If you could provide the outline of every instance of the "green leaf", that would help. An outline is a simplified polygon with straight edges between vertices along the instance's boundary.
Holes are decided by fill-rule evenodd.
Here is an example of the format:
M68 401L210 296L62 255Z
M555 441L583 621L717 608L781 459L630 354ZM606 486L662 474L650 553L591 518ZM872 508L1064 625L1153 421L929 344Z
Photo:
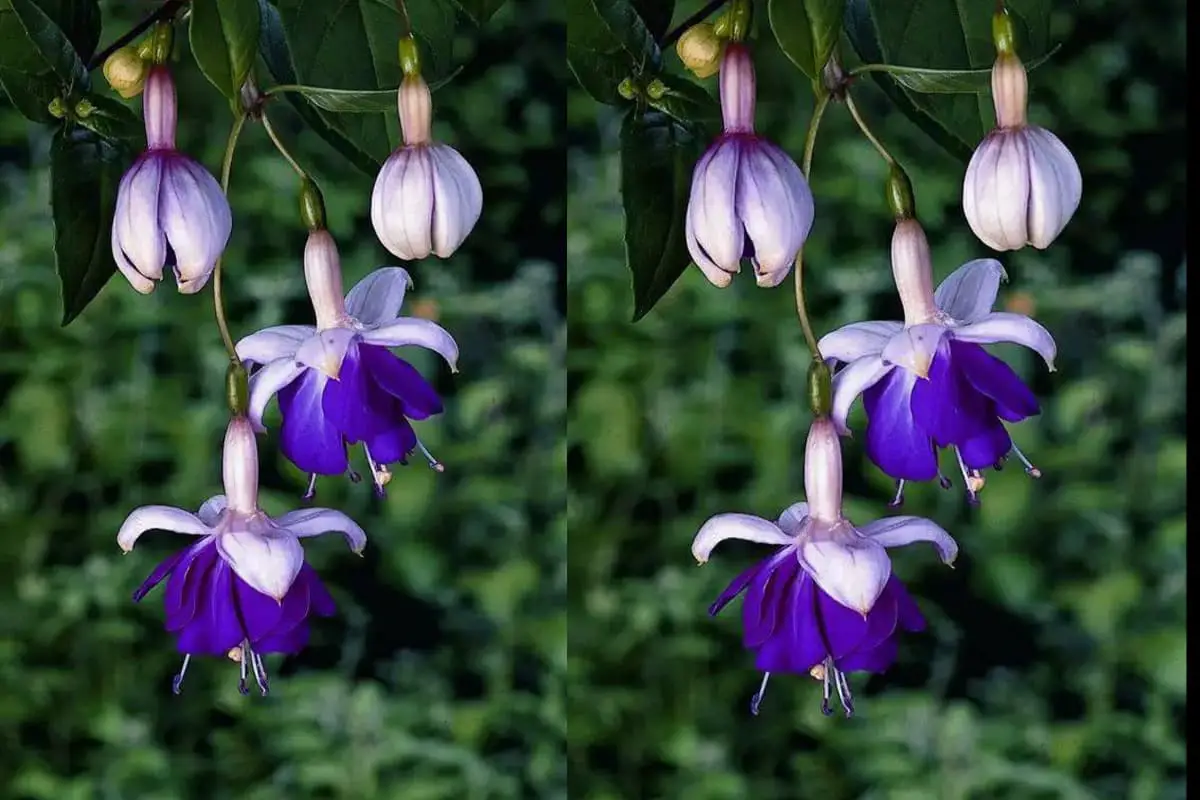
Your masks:
M906 67L888 64L872 64L854 69L855 74L874 72L884 72L906 89L917 93L976 94L991 92L991 68L972 70L940 70ZM1042 57L1025 64L1026 70L1031 71L1043 64L1059 50L1058 44Z
M486 22L505 4L506 0L455 0L456 5L477 25L481 25Z
M288 93L284 96L310 128L364 174L374 176L378 171L382 162L366 152L343 133L332 125L320 111L311 105L300 94ZM261 20L260 53L269 71L276 81L285 84L295 84L298 79L296 74L292 55L278 10L266 0L259 0Z
M703 150L704 140L690 124L658 111L631 109L624 118L621 131L621 182L625 227L626 260L632 275L634 299L634 322L644 316L662 298L691 262L686 244L685 225L692 170Z
M65 88L86 88L88 83L87 71L65 31L32 0L0 0L0 68L32 74L53 73Z
M840 36L846 0L769 0L768 13L770 24L782 51L795 65L811 79L818 80Z
M595 51L567 42L567 59L568 67L582 88L596 101L610 105L622 105L629 102L618 93L618 86L623 79L631 75L632 71L627 55L620 51L605 53Z
M991 38L991 18L995 5L964 0L846 0L845 29L854 48L864 62L944 70L988 69L996 56ZM908 89L880 72L871 74L904 113L950 151L965 160L994 124L994 113L990 98L981 94L921 93ZM1049 53L1050 0L1011 0L1006 4L1016 29L1018 51L1023 61L1034 62Z
M257 0L193 0L189 36L191 50L201 71L215 87L231 100L236 100L256 57L260 35L261 17Z
M51 146L51 205L55 231L55 258L62 289L63 325L69 324L100 291L116 269L111 252L110 237L118 185L127 162L127 154L120 146L87 130L74 128L56 131Z
M270 89L270 94L293 92L301 95L318 108L335 113L368 113L395 112L397 108L399 88L360 91L335 89L298 85L279 85ZM430 85L430 90L435 91L450 81L462 69L460 67L435 85Z
M27 119L33 122L47 124L55 122L55 118L48 112L49 102L60 94L59 80L49 71L38 75L32 75L0 67L0 86L8 96L14 107Z
M657 69L661 61L661 54L655 37L647 26L631 0L590 0L598 19L605 25L617 43L629 56L632 63L643 69L648 68Z
M92 109L86 116L79 114L76 119L79 125L109 139L120 139L139 142L143 139L145 132L143 121L137 114L124 104L110 97L99 95L87 95L81 102L91 103Z
M674 14L675 0L632 0L632 4L657 44L660 43L670 24Z

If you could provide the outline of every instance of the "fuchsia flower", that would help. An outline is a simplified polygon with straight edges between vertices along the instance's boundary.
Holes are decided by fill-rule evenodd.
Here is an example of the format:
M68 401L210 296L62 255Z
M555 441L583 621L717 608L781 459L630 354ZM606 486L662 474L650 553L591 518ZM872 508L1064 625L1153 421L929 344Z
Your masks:
M933 543L944 563L953 564L958 545L941 527L926 519L911 516L884 518L856 528L842 513L842 458L837 432L829 419L816 419L809 430L805 459L805 501L791 506L775 522L745 514L727 513L710 518L693 540L692 555L704 564L715 546L730 537L779 546L777 553L736 577L708 610L715 616L735 597L746 591L743 607L743 642L756 655L755 666L766 674L751 704L756 715L771 672L809 673L824 684L823 711L829 715L831 690L836 690L847 717L853 713L852 695L844 673L856 671L885 672L897 656L897 632L923 630L925 623L920 611L892 570L885 548L925 541Z
M391 475L387 465L406 462L410 453L419 448L435 469L443 469L420 442L410 423L442 412L443 405L436 392L415 368L389 351L391 347L414 345L437 351L455 370L459 349L448 332L432 321L397 316L412 278L399 267L380 268L359 282L343 300L341 272L336 246L327 230L311 232L305 251L305 277L316 318L316 326L288 325L268 328L245 337L236 345L240 359L263 366L251 376L249 417L262 430L262 416L272 396L278 395L282 420L281 445L284 454L299 468L311 474L308 497L312 496L317 475L345 474L349 468L347 445L362 443L377 492L382 495Z
M175 149L176 117L176 96L173 80L166 66L152 66L145 84L143 99L147 149L132 165L119 184L111 237L112 255L120 271L138 292L150 294L168 264L174 268L179 292L190 295L203 289L228 241L232 224L231 209L219 184L203 166Z
M297 654L308 643L308 615L332 616L336 606L313 569L306 563L299 539L333 531L343 534L354 553L360 553L367 543L364 531L345 514L331 509L306 509L271 518L258 507L258 461L253 429L245 417L234 417L228 425L223 452L223 477L225 494L212 497L195 514L173 507L156 505L140 507L128 515L117 536L119 546L128 553L147 530L165 530L201 537L196 543L164 560L133 595L136 602L165 579L166 629L177 637L177 649L185 654L182 668L173 681L173 692L179 693L190 660L193 655L226 656L240 664L239 691L248 694L247 675L251 671L263 696L268 692L268 677L262 656L271 653Z
M720 92L724 131L695 165L686 217L686 237L690 255L711 283L721 288L729 285L743 258L751 258L758 286L775 287L786 278L812 226L814 214L813 196L801 170L785 152L754 132L755 76L748 50L739 43L729 43L720 66Z
M818 346L826 359L847 364L833 378L833 421L847 435L846 420L851 404L862 393L867 416L866 451L869 458L899 483L893 506L901 504L904 481L939 478L936 447L953 447L972 503L984 482L979 470L999 464L1012 450L1035 477L1041 474L1012 442L1004 423L1018 422L1041 411L1035 396L1014 371L979 345L1006 341L1021 344L1039 353L1053 372L1056 346L1048 330L1019 313L991 312L1004 271L999 262L987 258L966 263L948 277L934 293L928 244L918 222L909 218L898 223L892 241L892 263L897 288L905 313L905 322L874 321L849 324L822 337Z

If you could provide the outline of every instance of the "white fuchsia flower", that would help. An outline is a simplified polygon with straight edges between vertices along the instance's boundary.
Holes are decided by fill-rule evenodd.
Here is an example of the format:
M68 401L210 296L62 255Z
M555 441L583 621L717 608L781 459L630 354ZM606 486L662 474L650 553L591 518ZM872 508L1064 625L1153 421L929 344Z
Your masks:
M137 508L126 518L116 538L122 551L130 552L142 534L150 530L164 530L200 537L196 543L164 560L133 595L137 602L166 578L164 601L167 630L176 636L178 650L186 655L172 687L178 694L192 655L227 656L240 664L239 691L247 693L247 675L251 670L262 694L268 692L268 679L262 656L268 653L297 653L308 643L308 615L332 616L336 606L313 569L305 561L300 539L330 532L342 532L354 553L361 553L367 541L364 531L342 512L314 507L271 518L258 507L258 459L253 429L246 417L234 417L228 425L223 452L223 479L225 492L204 502L196 514L174 507L155 505Z
M120 180L111 234L112 255L118 268L136 290L146 295L154 290L155 282L162 279L164 267L173 266L179 292L190 295L204 288L231 235L232 217L228 201L216 179L199 163L176 149L176 96L174 82L167 67L158 64L150 69L144 88L143 101L147 148Z

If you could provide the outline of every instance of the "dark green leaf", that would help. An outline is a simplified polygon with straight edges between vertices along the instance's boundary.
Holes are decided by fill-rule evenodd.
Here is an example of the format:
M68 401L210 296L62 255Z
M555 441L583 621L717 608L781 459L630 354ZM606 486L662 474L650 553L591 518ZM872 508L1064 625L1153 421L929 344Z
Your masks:
M631 74L632 70L626 54L620 50L603 54L568 42L567 47L567 65L581 86L591 97L599 102L611 105L619 105L629 102L618 94L619 83Z
M0 67L0 86L8 96L14 107L28 120L38 123L52 123L56 120L49 112L48 107L51 100L60 95L60 86L57 78L48 71L38 75L32 75Z
M293 59L278 10L266 0L259 0L261 20L260 52L271 75L280 83L295 84L298 79L295 71ZM345 134L330 124L326 117L298 94L288 93L284 96L311 129L363 173L373 176L377 173L381 163L348 138Z
M116 269L111 253L111 229L118 185L127 161L127 154L117 145L86 130L75 128L56 132L51 145L51 203L55 232L55 250L56 268L61 283L63 304L63 326L73 320L100 291Z
M144 137L145 130L142 119L128 107L116 100L103 95L88 95L79 102L91 104L91 111L85 116L77 112L77 120L80 125L106 138L139 141Z
M260 13L257 0L193 0L189 36L191 50L202 72L215 87L231 100L237 99L242 86L253 64L257 52L260 33Z
M630 0L590 0L598 18L607 28L621 48L628 54L632 63L643 69L648 68L656 69L661 61L660 51L655 38Z
M769 0L768 13L771 27L784 54L811 79L818 80L840 36L846 0Z
M71 43L80 59L86 62L95 54L101 31L101 14L98 0L34 0L43 11L63 32Z
M991 19L995 4L967 2L963 0L846 0L845 29L858 55L866 62L949 70L988 69L995 57L991 36ZM903 112L955 154L966 159L995 122L990 98L982 94L925 94L906 89L892 79L876 72L875 78ZM1049 52L1050 0L1010 0L1007 5L1017 33L1018 51L1024 61L1035 62ZM896 100L902 94L905 102Z
M86 70L66 33L32 0L0 0L0 63L0 68L32 74L53 73L65 88L86 88L88 80Z
M460 9L478 25L482 25L488 20L505 4L506 0L454 0Z
M632 4L656 42L660 42L668 29L674 14L675 0L632 0Z
M991 87L991 68L972 70L939 70L879 64L871 65L864 69L860 68L859 72L884 72L906 89L919 93L970 94L977 94L989 92ZM1046 62L1060 47L1056 46L1047 53L1034 61L1025 64L1027 71L1031 71Z
M691 262L686 244L685 225L692 170L703 149L704 141L690 124L658 111L631 109L624 118L621 133L621 181L625 226L626 259L632 276L635 309L633 319L640 319L662 298Z
M699 128L694 131L699 134L719 127L720 109L718 101L702 87L687 79L665 74L657 78L666 86L667 92L659 99L648 98L647 102L650 106L679 120L698 123Z
M397 110L398 88L362 91L333 89L296 85L282 85L272 88L271 93L295 92L307 98L313 105L332 113L368 113L393 112ZM429 86L431 91L435 91L450 81L461 70L461 66L437 84Z

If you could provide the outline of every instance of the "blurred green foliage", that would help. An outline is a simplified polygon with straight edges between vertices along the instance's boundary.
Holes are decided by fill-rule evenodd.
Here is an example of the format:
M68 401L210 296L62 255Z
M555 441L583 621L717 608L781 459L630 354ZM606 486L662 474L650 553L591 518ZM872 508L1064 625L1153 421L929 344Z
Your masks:
M349 512L371 537L363 560L352 557L337 536L310 540L306 552L338 601L338 616L315 623L311 646L294 659L267 658L274 680L269 698L238 696L235 665L218 659L192 662L181 697L169 691L181 659L162 627L161 589L136 606L129 596L159 560L185 544L165 533L147 535L132 555L121 557L114 534L131 508L148 502L193 507L219 490L224 360L208 295L181 297L169 279L144 298L117 275L79 319L64 330L53 266L47 178L48 134L0 105L0 687L0 798L159 798L409 798L413 800L560 797L565 793L566 570L564 309L559 283L563 268L563 22L555 1L509 3L478 35L460 38L463 73L435 95L435 135L457 147L478 170L486 199L480 223L454 258L407 265L416 282L404 312L435 317L456 336L462 352L458 376L427 352L406 353L444 394L447 412L420 425L420 436L448 467L441 476L419 464L398 471L383 502L368 487L326 477L318 484L318 503ZM311 320L299 263L305 236L299 221L296 178L259 129L250 126L237 155L230 194L236 222L226 258L226 291L235 337L267 325ZM359 173L304 128L287 104L272 104L270 114L285 140L323 187L348 286L391 257L375 240L368 214L372 177ZM231 119L226 103L198 72L179 36L180 146L216 170ZM277 412L271 410L262 447L264 505L272 514L297 506L306 480L278 454ZM107 2L105 43L147 11L145 2Z
M805 676L774 676L759 717L748 711L760 677L741 645L738 611L710 620L705 608L734 576L766 553L760 546L730 542L699 570L688 553L692 535L711 514L734 510L772 518L802 493L805 353L789 289L762 290L744 273L727 290L715 290L694 267L636 326L623 251L617 144L619 116L569 89L569 425L569 785L572 798L965 800L969 798L1172 800L1185 797L1185 189L1184 2L1161 0L1118 9L1099 0L1082 0L1056 11L1053 30L1063 49L1031 76L1031 121L1053 129L1075 153L1084 175L1083 204L1054 247L1003 255L1010 278L999 304L1034 315L1056 335L1060 350L1056 374L1019 347L995 349L1035 386L1044 413L1016 427L1014 437L1046 475L1033 481L1015 465L989 476L981 509L967 508L961 487L909 486L905 512L935 518L956 536L963 550L954 570L945 569L927 548L893 551L894 566L930 620L927 632L903 639L899 663L883 677L853 676L859 713L853 720L820 715L820 687ZM891 222L883 202L884 164L836 106L820 130L813 170L816 222L805 253L809 301L819 333L858 319L900 319L887 261ZM964 261L991 254L973 237L961 214L963 165L938 150L866 81L854 93L871 125L910 172L940 279ZM798 158L811 111L808 80L780 54L760 19L756 41L759 129ZM861 436L845 441L849 517L862 522L884 515L892 485L862 454ZM702 3L679 3L676 22ZM863 430L860 405L850 426Z

